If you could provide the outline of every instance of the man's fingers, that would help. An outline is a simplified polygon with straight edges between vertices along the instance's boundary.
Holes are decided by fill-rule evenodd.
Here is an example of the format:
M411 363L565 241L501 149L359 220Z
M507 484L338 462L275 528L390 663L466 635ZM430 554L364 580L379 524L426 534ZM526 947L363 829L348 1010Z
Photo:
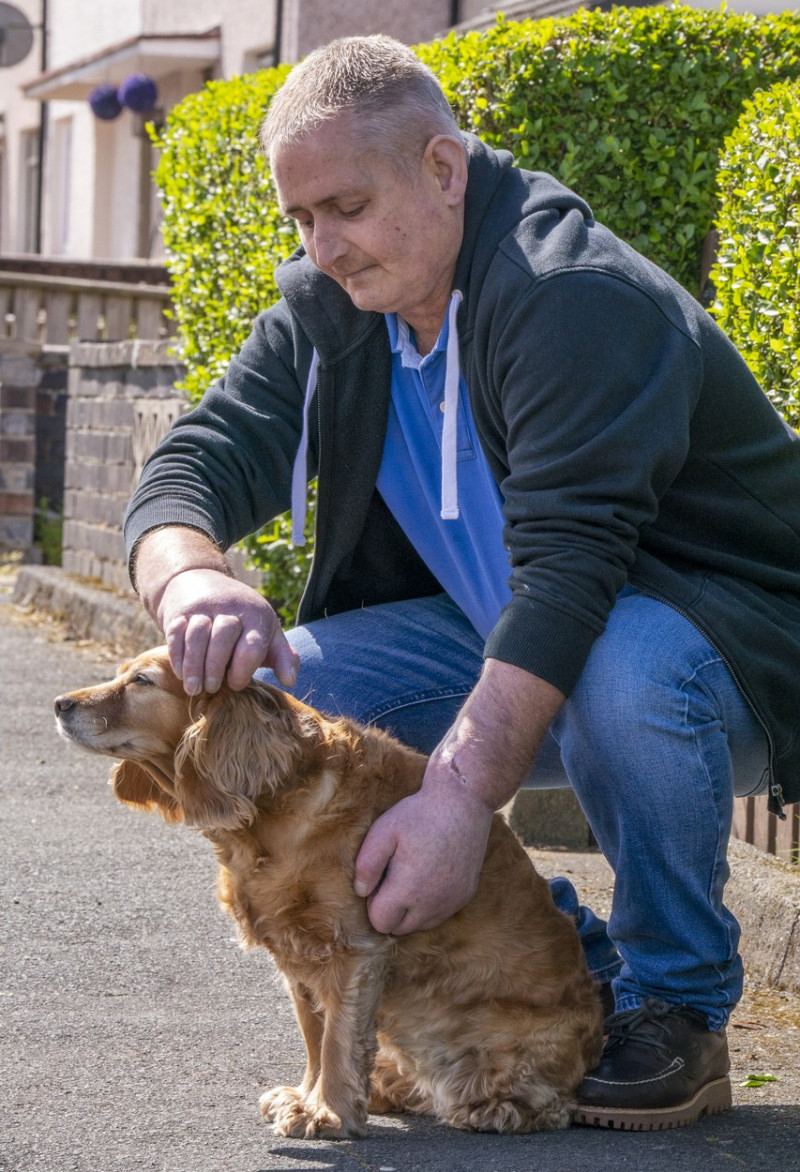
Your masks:
M271 668L279 681L286 687L294 687L300 662L297 654L290 646L276 620L272 633L263 633L255 627L244 630L232 651L227 677L228 685L236 691L247 686L256 670L263 666Z
M275 651L275 655L272 667L276 677L284 687L291 688L295 685L300 665L300 658L285 638L281 631L279 644Z
M202 691L215 692L226 682L235 690L241 690L249 684L255 671L263 665L273 668L278 679L285 687L293 687L297 677L300 660L286 640L277 617L267 601L250 588L216 571L190 569L176 575L167 586L160 603L158 619L164 630L172 666L182 680L187 694L196 695Z
M198 695L203 689L205 678L205 662L213 625L212 620L208 615L194 614L189 617L184 635L182 678L185 692L189 695Z
M370 921L375 930L384 934L402 935L415 929L413 923L407 926L410 909L403 905L397 905L393 900L389 901L381 898L383 889L380 884L368 899L367 908Z
M242 622L236 615L224 614L214 617L210 638L207 646L204 667L204 690L211 693L218 691L221 686L232 655L242 634Z
M385 835L382 822L385 815L378 818L371 826L363 842L355 862L354 891L358 896L365 898L373 894L386 873L397 845L396 838L391 835Z
M170 622L164 632L171 665L174 672L179 679L183 678L185 634L189 619L182 615Z

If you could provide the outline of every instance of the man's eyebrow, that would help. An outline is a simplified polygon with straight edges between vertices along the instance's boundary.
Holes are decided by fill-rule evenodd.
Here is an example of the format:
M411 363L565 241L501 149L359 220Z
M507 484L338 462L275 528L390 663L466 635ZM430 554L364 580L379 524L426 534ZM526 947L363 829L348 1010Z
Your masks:
M325 207L331 204L345 200L363 198L364 194L361 190L353 189L333 194L318 201L308 207L301 204L296 204L280 209L283 215L291 216L300 211L308 211L315 207Z

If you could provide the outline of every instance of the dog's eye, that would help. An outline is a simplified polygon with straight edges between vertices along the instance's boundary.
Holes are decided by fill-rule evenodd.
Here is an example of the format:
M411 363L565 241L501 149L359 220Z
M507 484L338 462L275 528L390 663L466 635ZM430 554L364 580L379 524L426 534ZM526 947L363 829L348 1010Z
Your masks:
M140 673L131 678L130 682L131 684L153 686L153 681L145 675Z

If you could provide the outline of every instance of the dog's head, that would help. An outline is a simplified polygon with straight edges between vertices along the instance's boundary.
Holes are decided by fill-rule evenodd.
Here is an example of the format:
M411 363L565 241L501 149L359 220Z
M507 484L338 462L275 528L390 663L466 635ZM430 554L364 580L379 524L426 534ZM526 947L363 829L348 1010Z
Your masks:
M131 806L148 810L157 809L167 821L183 821L205 829L236 829L253 821L260 796L276 792L309 768L320 742L320 719L314 711L275 688L255 682L239 693L223 686L218 693L188 697L171 667L165 646L147 652L122 665L112 681L56 697L54 704L59 735L92 751L123 760L111 770L110 782L117 798Z

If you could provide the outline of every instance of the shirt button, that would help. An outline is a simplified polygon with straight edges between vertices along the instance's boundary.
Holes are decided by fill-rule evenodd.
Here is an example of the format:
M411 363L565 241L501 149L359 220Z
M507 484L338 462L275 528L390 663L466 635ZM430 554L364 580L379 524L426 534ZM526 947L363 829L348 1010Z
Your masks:
M445 412L445 401L441 399L439 406L440 411L443 413Z

